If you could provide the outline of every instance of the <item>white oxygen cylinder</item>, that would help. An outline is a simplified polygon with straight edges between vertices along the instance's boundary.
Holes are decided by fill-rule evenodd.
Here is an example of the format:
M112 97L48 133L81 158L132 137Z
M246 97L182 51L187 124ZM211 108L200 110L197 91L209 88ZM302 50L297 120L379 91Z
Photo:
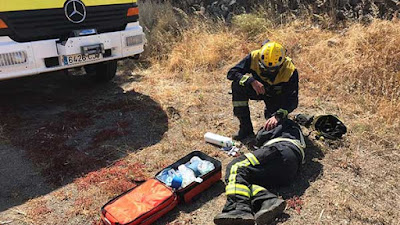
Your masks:
M216 134L209 132L207 132L204 136L205 141L209 143L210 143L223 147L231 147L235 145L235 144L232 139L227 137Z

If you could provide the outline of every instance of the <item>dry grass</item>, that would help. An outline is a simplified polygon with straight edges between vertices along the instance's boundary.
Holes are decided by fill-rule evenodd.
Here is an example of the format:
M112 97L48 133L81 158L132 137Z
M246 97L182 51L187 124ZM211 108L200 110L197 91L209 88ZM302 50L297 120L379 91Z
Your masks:
M225 66L234 59L236 59L241 50L240 47L242 43L238 37L228 31L220 24L216 24L220 28L220 32L212 32L215 27L211 28L211 25L207 24L203 25L200 24L189 31L184 33L183 36L182 41L175 45L170 54L167 64L167 68L177 76L182 76L185 80L189 80L193 82L197 82L195 74L207 71L211 73ZM207 79L213 80L212 76Z
M318 83L321 80L330 81L337 93L345 93L354 96L363 96L367 98L366 105L371 105L375 107L377 102L390 101L395 108L400 96L400 89L399 85L400 78L399 73L400 47L400 40L396 37L400 30L400 26L399 22L383 21L376 21L369 26L357 24L350 26L349 31L342 34L333 35L330 40L321 40L306 53L299 56L302 60L310 63L309 67L318 72L317 76L307 76L305 77L314 83ZM397 117L396 113L384 114L389 119ZM332 90L326 89L322 94L332 93Z

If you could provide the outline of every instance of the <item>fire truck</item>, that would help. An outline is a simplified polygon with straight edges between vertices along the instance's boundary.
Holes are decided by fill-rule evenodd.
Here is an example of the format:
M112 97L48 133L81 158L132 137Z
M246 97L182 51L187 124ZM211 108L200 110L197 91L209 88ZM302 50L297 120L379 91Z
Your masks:
M139 13L137 0L5 0L0 2L0 80L15 78L74 68L84 67L87 73L102 81L112 80L116 73L118 60L126 58L137 58L142 52L146 40L142 28L138 23Z

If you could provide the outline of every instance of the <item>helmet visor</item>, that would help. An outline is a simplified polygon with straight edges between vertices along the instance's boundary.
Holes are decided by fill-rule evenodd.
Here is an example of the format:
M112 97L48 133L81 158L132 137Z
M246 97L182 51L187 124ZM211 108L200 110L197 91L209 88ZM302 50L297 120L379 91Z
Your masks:
M279 71L280 68L282 64L278 66L272 67L266 67L263 63L259 62L259 65L262 71L268 73L277 73L275 72Z

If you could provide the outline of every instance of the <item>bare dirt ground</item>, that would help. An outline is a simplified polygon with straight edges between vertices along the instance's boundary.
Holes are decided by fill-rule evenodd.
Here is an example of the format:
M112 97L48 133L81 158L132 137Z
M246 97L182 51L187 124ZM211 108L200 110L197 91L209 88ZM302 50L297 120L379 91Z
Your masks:
M82 77L70 77L61 72L34 77L1 82L1 98L1 132L0 202L1 219L4 215L4 211L24 203L31 199L45 195L72 182L76 178L107 166L131 153L159 142L168 127L168 118L160 105L148 96L132 91L125 92L118 83L94 84ZM129 80L133 83L140 79L140 74ZM0 223L5 223L4 220L0 219Z
M95 85L81 77L71 77L59 73L8 81L0 83L0 123L1 127L0 156L0 224L96 224L99 219L99 209L109 199L155 175L156 172L195 149L200 150L222 161L223 169L231 159L216 147L203 143L204 132L211 131L227 136L235 131L238 124L232 116L228 82L224 76L228 67L215 72L193 78L205 80L176 79L165 74L162 69L137 69L128 61L119 69L119 75L112 83ZM318 113L332 113L340 115L349 126L350 131L346 138L338 142L317 142L311 134L308 139L307 160L293 184L287 187L272 189L289 202L289 206L274 224L399 224L398 163L398 155L388 156L387 151L392 147L395 154L398 147L389 142L385 149L379 136L374 142L372 134L366 134L364 139L359 138L357 124L349 122L352 115L346 112L339 102L334 101L328 97L324 99L310 95L310 91L301 93L300 107L295 112ZM223 182L219 182L201 195L190 204L180 205L154 224L165 224L212 224L212 218L221 210L225 200ZM254 127L258 128L264 123L262 102L251 102ZM301 81L302 89L306 81Z

